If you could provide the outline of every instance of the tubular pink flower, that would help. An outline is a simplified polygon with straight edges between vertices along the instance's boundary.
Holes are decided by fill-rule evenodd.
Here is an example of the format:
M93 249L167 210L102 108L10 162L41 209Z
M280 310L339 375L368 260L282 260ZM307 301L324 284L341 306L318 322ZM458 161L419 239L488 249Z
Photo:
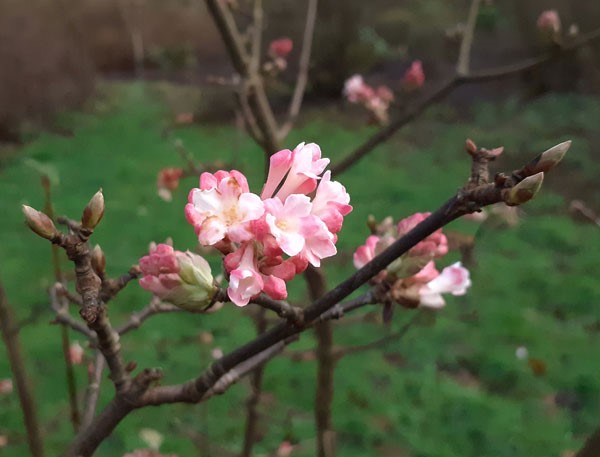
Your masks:
M361 268L369 262L375 257L375 249L380 237L372 235L367 238L365 245L359 246L356 250L353 256L353 261L354 265L357 269Z
M265 200L264 204L266 212L265 219L272 234L284 253L290 256L294 256L300 253L304 247L305 241L302 231L303 222L311 212L312 206L310 198L304 195L292 194L287 197L284 204L277 198Z
M209 173L203 173L200 180L201 189L193 189L190 193L185 210L187 221L193 225L198 236L199 242L204 245L213 245L227 237L234 242L241 242L251 239L250 222L259 219L265 211L260 197L249 192L248 184L244 175L234 170L230 172L219 171L213 175Z
M412 91L422 87L425 82L425 74L423 70L422 63L419 59L412 62L412 63L409 69L405 73L402 80L402 84L405 90Z
M283 202L290 194L307 194L312 192L316 189L319 176L324 170L329 163L329 159L321 158L321 149L317 144L313 143L306 144L301 142L292 152L291 166L284 181L279 190L275 195Z
M331 181L331 171L326 171L323 176L316 191L316 193L312 201L312 214L318 217L324 222L331 233L337 233L341 230L343 222L343 218L352 211L352 206L348 204L351 198L343 185L335 181Z
M438 308L442 307L446 304L441 294L448 293L457 296L466 294L467 289L471 286L470 274L468 270L462 266L460 262L458 262L448 267L444 268L440 274L419 289L420 305L425 307Z
M408 286L413 285L423 285L428 283L440 275L438 271L435 267L435 263L432 261L430 261L416 274L407 278L403 280L404 284Z
M271 197L291 167L294 155L292 151L288 149L285 149L273 154L270 158L269 170L266 182L261 193L261 198L266 199Z
M257 268L253 243L250 242L243 245L239 249L240 253L234 253L236 258L239 258L239 263L230 273L229 285L227 290L229 298L238 306L244 306L248 304L251 298L259 294L264 289L264 282L262 277Z

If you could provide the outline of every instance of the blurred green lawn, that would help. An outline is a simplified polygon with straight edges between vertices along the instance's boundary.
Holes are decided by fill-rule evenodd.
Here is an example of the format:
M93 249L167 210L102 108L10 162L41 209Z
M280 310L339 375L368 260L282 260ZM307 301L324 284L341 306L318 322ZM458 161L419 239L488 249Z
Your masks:
M331 286L352 270L351 253L367 237L366 216L402 218L416 211L433 210L463 184L470 166L462 147L467 136L481 145L507 147L500 166L507 169L568 138L575 142L559 174L548 175L542 194L524 208L526 213L517 228L503 228L459 220L448 229L477 235L476 264L472 271L473 286L466 297L450 297L447 307L415 328L400 342L342 359L336 372L334 422L339 434L340 457L369 455L430 457L471 456L559 456L565 450L578 448L586 434L600 423L600 360L598 356L600 313L600 284L598 276L599 228L571 221L566 210L571 197L578 196L598 204L600 165L590 146L600 133L600 99L563 95L542 98L524 108L511 99L501 106L481 105L473 108L471 121L465 124L449 107L436 107L339 179L350 193L354 207L340 235L338 257L326 263ZM19 205L43 206L38 169L44 169L53 176L56 213L78 217L83 206L98 188L103 187L107 206L105 217L93 238L106 252L110 275L122 274L145 253L149 242L172 237L178 249L194 248L194 233L182 214L188 189L197 184L195 178L186 179L169 204L156 196L156 172L162 167L181 164L172 143L179 138L199 160L223 159L246 173L255 192L261 188L263 155L250 139L232 127L206 124L170 130L171 115L160 97L146 85L123 85L110 88L111 97L99 97L87 111L63 116L61 123L75 133L71 138L42 134L1 165L0 176L1 279L20 319L35 318L21 333L44 425L48 455L58 455L71 437L59 329L47 324L52 318L45 293L52 281L49 245L25 229ZM139 367L164 367L166 383L180 382L198 374L210 362L213 347L229 350L253 337L253 327L242 311L229 304L221 313L204 316L168 315L156 317L122 340L126 360L135 360ZM137 411L127 418L98 451L98 456L115 456L144 445L139 436L140 428L154 428L166 436L161 450L181 455L225 455L224 450L201 454L188 436L197 433L207 436L212 446L238 451L243 435L243 408L248 389L245 380L222 396L198 406L176 405ZM267 366L262 407L264 437L257 447L258 454L268 455L284 438L300 444L293 456L314 456L312 407L315 375L315 364L279 357ZM301 141L315 141L334 162L374 131L342 116L339 121L326 110L312 112L309 120L292 134L286 146L291 147ZM336 344L363 344L400 328L412 312L398 309L391 324L386 327L370 316L336 324ZM1 456L21 456L27 453L16 395L0 396L0 434L8 434L10 445L0 451ZM150 295L133 283L109 306L114 323L148 303ZM516 358L515 349L526 345L530 356L545 363L545 373L536 375L525 361ZM301 277L291 287L291 298L305 299ZM290 350L309 349L315 341L307 334ZM11 376L5 356L0 357L0 378ZM85 386L86 368L76 367L81 394ZM212 332L214 344L201 344L199 333ZM109 400L113 389L105 378L102 402Z

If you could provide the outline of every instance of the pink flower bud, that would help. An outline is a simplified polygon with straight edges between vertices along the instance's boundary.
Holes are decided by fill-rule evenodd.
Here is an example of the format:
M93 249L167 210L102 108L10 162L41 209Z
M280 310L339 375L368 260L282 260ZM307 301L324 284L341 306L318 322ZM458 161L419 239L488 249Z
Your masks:
M405 73L402 80L402 84L405 90L412 91L420 88L424 85L425 81L425 74L423 70L422 63L420 60L417 60L412 63L410 67Z
M294 447L289 441L285 441L281 442L277 450L277 457L288 457L292 454Z
M94 229L103 217L105 206L103 194L101 188L91 199L84 209L81 221L83 228Z
M46 214L26 205L22 205L22 209L26 223L31 230L38 235L46 239L51 240L56 237L58 233L51 219Z
M82 364L83 360L84 353L84 349L77 340L70 345L68 354L70 362L74 365L78 365Z
M289 37L284 37L272 41L269 46L269 54L274 57L286 58L293 49L293 42Z
M373 88L365 83L361 75L355 74L347 80L345 82L343 93L344 95L350 103L365 103L374 96L375 92Z
M209 263L203 258L188 251L184 252L177 251L167 244L160 244L150 250L150 254L140 259L139 264L143 276L139 281L141 287L152 292L160 298L184 309L196 311L205 309L210 304L217 289L214 283Z
M5 394L9 394L13 392L13 383L12 379L8 378L4 378L6 379L0 379L0 395Z
M556 10L546 10L539 15L537 22L537 26L540 31L544 33L549 33L554 35L560 32L561 28L561 22L559 14Z
M420 242L408 252L408 256L421 257L438 258L447 254L448 250L448 242L446 236L442 233L442 229L439 229ZM404 219L399 222L397 227L398 237L402 237L427 218L432 213L415 213L415 214Z

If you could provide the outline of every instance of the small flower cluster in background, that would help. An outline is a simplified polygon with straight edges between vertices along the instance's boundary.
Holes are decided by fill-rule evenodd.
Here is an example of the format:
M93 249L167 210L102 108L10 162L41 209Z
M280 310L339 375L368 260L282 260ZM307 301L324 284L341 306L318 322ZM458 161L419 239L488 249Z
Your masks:
M366 83L361 75L355 74L346 80L343 91L343 94L349 103L360 104L371 113L375 121L381 124L387 124L389 121L388 109L395 99L393 91L385 85L381 85L375 88ZM405 92L412 92L422 87L425 82L425 75L423 70L421 61L418 60L413 62L402 78L401 85Z
M419 243L377 275L370 283L375 284L381 284L385 283L390 286L390 295L396 303L411 308L420 306L434 308L439 308L445 305L442 294L464 295L471 284L468 270L458 262L443 269L440 274L436 267L436 262L448 253L448 241L440 228ZM410 232L414 227L428 217L430 213L417 213L402 220L395 227L390 217L382 222L378 228L378 235L372 235L368 237L365 244L357 248L353 257L355 268L361 268L398 239Z
M283 71L287 68L287 59L293 48L293 42L288 36L273 40L269 45L268 54L269 59L263 66L263 70L268 74L274 75Z

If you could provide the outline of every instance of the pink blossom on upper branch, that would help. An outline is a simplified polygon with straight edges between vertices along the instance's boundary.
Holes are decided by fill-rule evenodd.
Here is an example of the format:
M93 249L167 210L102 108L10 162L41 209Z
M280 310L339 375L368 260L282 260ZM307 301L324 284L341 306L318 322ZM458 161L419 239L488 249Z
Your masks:
M273 57L285 58L289 55L293 48L293 41L287 37L283 37L278 39L271 41L269 48L269 54Z
M13 392L13 383L12 379L8 378L4 378L6 379L0 379L0 394L9 394Z
M210 266L204 258L188 251L184 252L174 250L169 244L160 244L151 247L150 254L141 258L139 264L143 276L139 280L141 287L153 293L163 300L185 309L194 310L203 309L210 304L217 289L214 284Z
M390 105L394 100L394 93L386 86L379 86L376 90L365 83L361 75L354 75L346 80L343 92L344 95L350 103L359 103L372 113L375 119L380 123L384 124L388 122L388 110Z
M553 35L558 34L561 29L561 22L559 14L556 10L546 10L541 13L537 20L537 27L541 32L546 33Z
M368 100L374 96L375 92L371 86L367 85L361 75L355 74L346 80L344 87L343 93L349 102L354 103L364 103Z
M425 74L420 60L414 60L408 70L405 73L402 80L402 84L405 90L412 91L420 88L424 85L425 81Z
M77 340L70 345L68 353L71 364L76 365L80 365L83 361L84 349Z

